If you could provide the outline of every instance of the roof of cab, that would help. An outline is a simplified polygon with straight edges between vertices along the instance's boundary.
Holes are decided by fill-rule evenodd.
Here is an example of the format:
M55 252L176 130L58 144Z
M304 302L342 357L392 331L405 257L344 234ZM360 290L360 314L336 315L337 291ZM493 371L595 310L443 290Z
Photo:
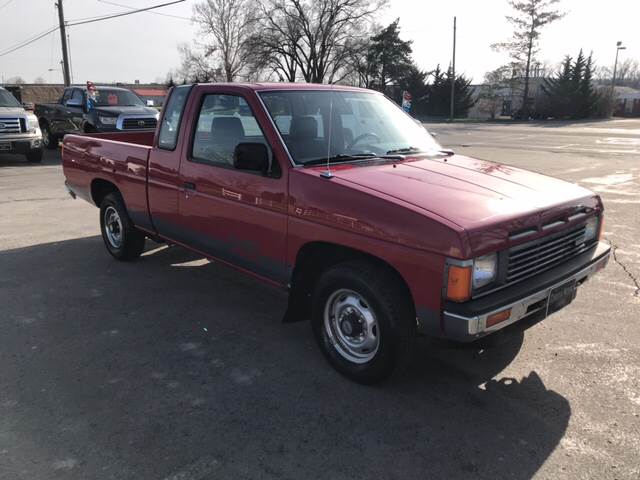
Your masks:
M356 91L366 93L379 93L372 90L356 87L333 84L300 83L280 82L267 82L265 83L203 83L197 85L218 86L239 87L257 91L271 91L294 90L323 90L346 91Z

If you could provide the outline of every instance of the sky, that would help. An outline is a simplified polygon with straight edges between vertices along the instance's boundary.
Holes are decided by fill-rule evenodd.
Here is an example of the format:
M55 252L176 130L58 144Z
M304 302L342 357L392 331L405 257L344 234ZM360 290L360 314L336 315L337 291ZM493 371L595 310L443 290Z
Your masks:
M180 62L177 44L192 43L197 36L197 28L189 20L193 6L199 0L188 0L155 11L165 15L142 13L69 28L73 80L78 84L90 80L96 82L145 82L164 81L168 71L177 68ZM390 0L388 7L379 13L377 21L383 26L400 17L401 38L413 41L413 57L420 68L429 71L439 64L446 68L451 60L453 16L457 16L458 30L456 63L458 72L463 72L476 83L481 83L484 73L508 62L508 54L491 51L490 44L510 38L511 28L503 17L511 11L506 0L450 0L434 2L426 0ZM567 13L566 17L546 27L542 32L539 60L556 66L567 54L576 55L581 48L593 54L598 65L613 65L618 40L628 48L619 57L640 59L640 35L638 31L640 0L562 0L558 7ZM0 52L57 24L57 14L53 0L0 0ZM55 32L14 53L0 57L0 80L20 75L29 83L39 76L52 83L62 82L60 43L60 33ZM64 0L65 17L68 21L100 15L123 12L127 9L99 0ZM112 3L138 8L145 8L168 0L107 0Z

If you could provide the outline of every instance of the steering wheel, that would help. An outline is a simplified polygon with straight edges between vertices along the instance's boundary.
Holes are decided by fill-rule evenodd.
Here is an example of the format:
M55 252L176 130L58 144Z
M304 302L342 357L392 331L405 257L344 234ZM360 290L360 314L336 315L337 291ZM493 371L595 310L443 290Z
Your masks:
M349 150L353 147L358 143L365 138L370 137L371 137L378 141L380 140L380 138L376 133L372 132L366 132L356 137L348 146Z

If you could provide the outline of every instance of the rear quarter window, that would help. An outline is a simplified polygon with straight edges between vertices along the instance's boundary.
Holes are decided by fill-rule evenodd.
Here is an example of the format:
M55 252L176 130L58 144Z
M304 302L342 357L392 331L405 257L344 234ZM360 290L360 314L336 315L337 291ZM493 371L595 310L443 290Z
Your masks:
M167 150L174 150L176 147L182 116L191 87L191 85L175 87L166 105L160 129L158 140L158 147Z

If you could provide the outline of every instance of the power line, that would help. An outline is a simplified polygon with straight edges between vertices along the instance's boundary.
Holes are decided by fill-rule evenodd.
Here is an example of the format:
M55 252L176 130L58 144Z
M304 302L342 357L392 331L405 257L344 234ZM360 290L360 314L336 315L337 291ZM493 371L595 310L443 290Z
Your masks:
M13 2L13 0L9 0L4 3L5 4L0 5L0 10L4 9L7 6L11 3Z
M149 13L162 16L179 19L190 21L191 19L187 17L176 15L168 14L160 12L155 12L151 11L147 13ZM98 2L119 7L124 8L131 10L135 10L135 7L131 7L131 6L113 2L105 0L96 0Z
M98 17L93 17L89 19L82 19L72 20L64 23L67 26L73 26L96 22L124 16L159 8L166 6L184 2L186 0L177 0L170 2L117 14L106 15ZM49 29L33 37L18 43L1 52L0 53L0 57L7 55L27 46L44 37L60 29L60 26L54 26Z
M21 42L0 53L0 57L11 53L17 50L25 47L46 36L58 30L60 26L55 26L47 30L30 39Z
M67 22L67 26L74 26L96 22L110 19L120 17L151 10L175 4L184 2L186 0L177 0L170 2L140 9L130 11L117 14L108 15L92 19L85 20L81 21L73 21Z

